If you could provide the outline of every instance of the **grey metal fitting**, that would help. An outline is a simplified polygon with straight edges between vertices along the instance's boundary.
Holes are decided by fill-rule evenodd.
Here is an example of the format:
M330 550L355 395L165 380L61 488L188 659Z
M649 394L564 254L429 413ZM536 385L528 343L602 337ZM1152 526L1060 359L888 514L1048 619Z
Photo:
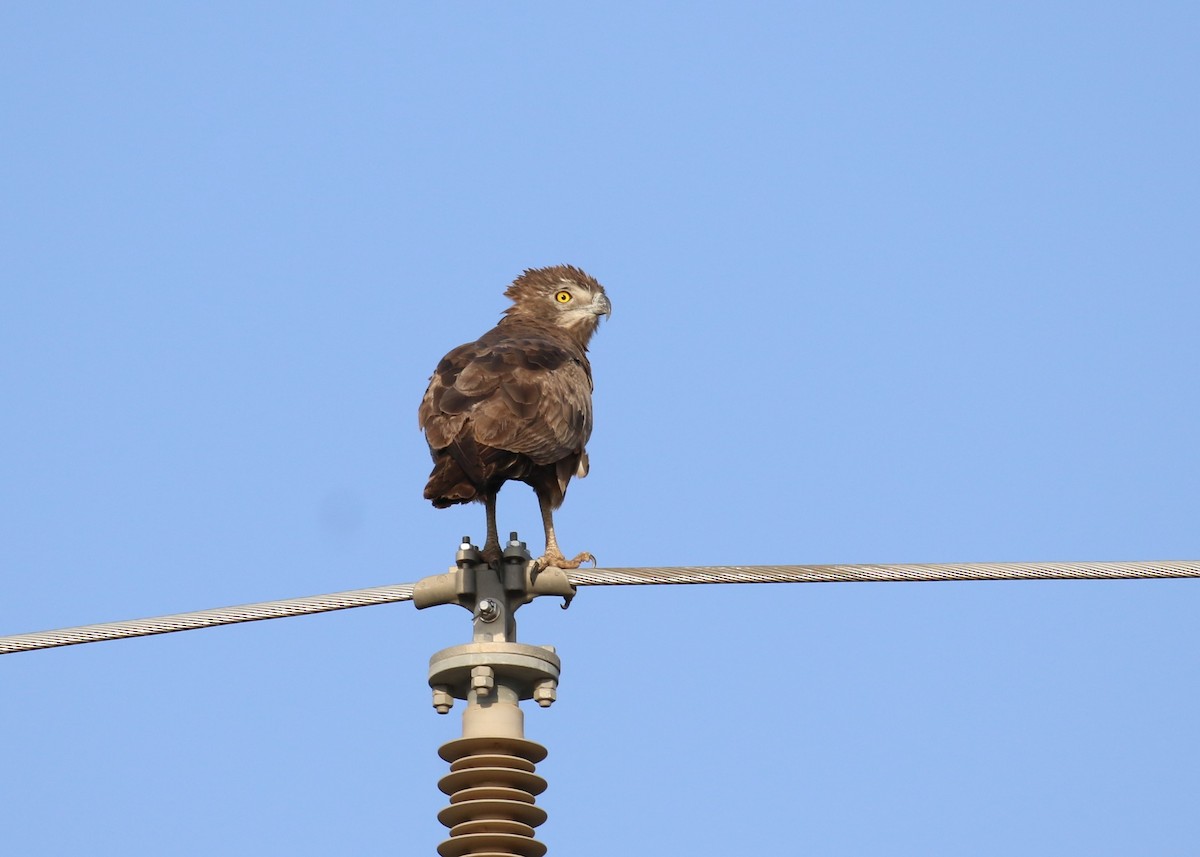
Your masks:
M456 553L456 564L460 569L478 563L482 561L482 553L471 541L469 536L464 536Z
M500 615L500 605L495 599L489 598L485 598L480 601L477 606L477 615L479 619L485 622L494 622Z
M495 683L494 672L491 666L475 666L471 671L471 688L479 695L488 695L491 691Z
M532 558L528 552L526 543L520 540L516 532L511 532L509 541L502 554L505 564L514 564L518 565L522 568Z
M447 714L452 708L454 703L454 699L447 686L437 686L432 689L432 705L439 714Z
M556 690L557 682L552 679L546 679L537 683L533 690L533 698L541 708L547 708L551 706L556 699Z

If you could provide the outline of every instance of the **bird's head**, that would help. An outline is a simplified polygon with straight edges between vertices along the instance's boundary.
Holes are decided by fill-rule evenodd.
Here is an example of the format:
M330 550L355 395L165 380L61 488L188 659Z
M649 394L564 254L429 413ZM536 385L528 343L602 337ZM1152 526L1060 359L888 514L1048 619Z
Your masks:
M566 329L585 347L598 326L600 316L611 316L611 305L603 287L598 281L578 268L566 265L527 270L510 285L505 293L514 303L505 312L509 319L532 320Z

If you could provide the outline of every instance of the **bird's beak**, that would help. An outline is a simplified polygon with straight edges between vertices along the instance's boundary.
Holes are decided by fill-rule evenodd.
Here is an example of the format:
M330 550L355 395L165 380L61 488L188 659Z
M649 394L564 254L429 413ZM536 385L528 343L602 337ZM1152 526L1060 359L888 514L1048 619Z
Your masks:
M591 306L592 312L596 315L603 315L607 318L611 317L612 310L610 301L605 294L597 294L593 299Z

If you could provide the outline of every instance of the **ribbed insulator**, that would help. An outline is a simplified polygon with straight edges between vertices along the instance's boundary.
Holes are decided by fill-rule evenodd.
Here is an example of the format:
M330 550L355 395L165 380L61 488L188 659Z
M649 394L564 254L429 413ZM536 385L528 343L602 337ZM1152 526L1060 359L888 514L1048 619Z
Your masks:
M544 857L548 848L534 837L534 829L546 820L546 812L535 805L535 796L546 790L547 782L534 773L536 764L547 756L546 748L534 742L517 738L477 737L451 741L440 748L439 755L451 764L450 772L439 781L439 789L450 797L450 805L437 814L439 821L450 829L450 837L438 846L438 854L447 857Z

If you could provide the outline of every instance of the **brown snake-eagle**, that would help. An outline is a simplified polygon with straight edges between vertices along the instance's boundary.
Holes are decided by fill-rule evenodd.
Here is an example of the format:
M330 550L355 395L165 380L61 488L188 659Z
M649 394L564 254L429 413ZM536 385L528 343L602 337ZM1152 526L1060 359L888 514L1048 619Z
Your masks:
M487 536L483 553L488 562L499 562L501 555L496 523L496 495L508 480L524 481L536 491L545 530L546 548L535 567L578 568L582 561L596 561L588 552L567 560L557 544L552 511L560 506L572 476L584 477L589 469L586 445L592 430L592 376L586 348L602 317L611 315L611 306L604 289L594 278L574 267L565 265L524 271L504 292L513 302L497 325L475 341L454 348L439 362L419 407L419 425L424 431L435 464L423 494L437 508L476 501L486 504Z

